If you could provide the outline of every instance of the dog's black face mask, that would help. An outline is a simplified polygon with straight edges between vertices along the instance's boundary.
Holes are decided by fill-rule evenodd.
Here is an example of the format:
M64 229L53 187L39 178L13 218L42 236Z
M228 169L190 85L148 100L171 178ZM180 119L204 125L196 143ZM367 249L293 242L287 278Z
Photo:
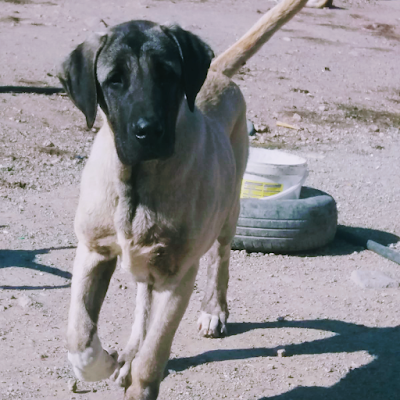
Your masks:
M141 161L168 157L173 154L175 139L175 127L178 113L184 95L186 95L189 108L193 111L196 96L205 80L213 54L210 48L196 36L177 26L165 27L146 21L132 21L112 28L108 33L96 35L76 48L64 63L59 77L69 95L77 107L85 114L88 127L92 127L95 120L98 103L106 115L114 132L116 149L121 162L127 165L133 165Z

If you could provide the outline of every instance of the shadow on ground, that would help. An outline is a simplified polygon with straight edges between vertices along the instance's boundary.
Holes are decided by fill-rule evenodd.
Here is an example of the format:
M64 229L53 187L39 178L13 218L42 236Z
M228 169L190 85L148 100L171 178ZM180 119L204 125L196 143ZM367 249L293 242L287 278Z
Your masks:
M396 235L383 231L358 227L351 227L342 225L338 225L337 233L334 239L330 244L318 249L310 251L291 254L291 256L304 257L331 256L339 256L352 254L352 253L366 250L366 245L368 240L372 240L384 246L396 243L400 241L400 237Z
M335 336L304 343L285 346L287 357L298 355L366 351L375 357L373 361L362 367L350 370L345 377L336 384L330 387L299 387L278 396L260 398L259 400L370 400L398 400L400 396L400 380L399 376L400 366L400 326L382 328L370 327L334 320L312 320L308 321L295 321L252 323L233 323L228 326L230 336L237 335L256 329L287 328L317 329L336 333ZM258 357L275 357L279 348L252 348L250 349L212 350L193 357L172 359L168 364L168 369L180 372L190 367L207 363L234 360L243 360Z
M33 250L0 250L0 269L12 267L22 268L26 268L41 272L47 273L70 280L73 276L70 272L61 270L61 269L40 264L36 262L36 256L49 253L50 251L75 248L73 247L61 247L57 248L53 248ZM6 285L0 286L0 289L15 290L34 290L53 289L68 288L72 284L68 283L64 285L42 286L8 286Z
M383 231L365 228L344 226L345 225L339 225L338 228L336 238L347 240L354 244L365 247L368 240L372 240L384 246L397 243L400 239L400 237L391 233L385 232Z

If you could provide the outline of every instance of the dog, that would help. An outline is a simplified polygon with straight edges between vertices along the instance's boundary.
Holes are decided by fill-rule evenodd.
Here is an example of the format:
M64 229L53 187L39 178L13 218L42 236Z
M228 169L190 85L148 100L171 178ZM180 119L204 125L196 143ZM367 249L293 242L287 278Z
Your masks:
M165 26L147 21L130 21L94 35L75 49L62 64L59 77L68 95L85 116L88 128L92 128L99 108L104 123L96 137L82 176L75 227L78 243L74 264L67 335L69 360L77 377L82 380L95 381L110 377L124 387L126 399L153 400L157 398L174 335L189 302L201 258L207 252L208 266L208 281L198 323L201 336L218 337L227 333L226 325L228 316L227 296L230 243L234 236L240 207L240 188L247 161L249 143L246 124L246 104L240 89L230 79L263 44L304 6L307 0L284 0L261 18L243 38L214 60L211 48L195 35L175 25ZM98 316L119 257L122 268L131 272L137 284L136 306L131 336L121 355L104 350L97 333Z

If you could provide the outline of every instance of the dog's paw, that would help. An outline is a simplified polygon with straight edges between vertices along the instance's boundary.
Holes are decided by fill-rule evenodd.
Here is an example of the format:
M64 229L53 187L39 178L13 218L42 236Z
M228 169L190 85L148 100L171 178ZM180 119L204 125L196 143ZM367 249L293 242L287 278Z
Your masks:
M125 399L153 400L157 399L159 391L159 387L160 383L158 380L151 381L151 376L149 381L147 378L144 382L139 379L134 379L131 385L127 389L125 395ZM132 375L137 377L140 375L136 373L136 369L134 371L135 373Z
M72 365L74 373L78 379L89 382L98 381L109 378L118 366L117 361L118 356L116 352L109 353L103 349L93 351L93 347L89 347L84 351L80 353L68 353L68 358Z
M213 315L203 311L200 316L197 322L200 335L205 337L216 338L227 335L227 330L226 323L227 317L225 312L221 312L218 314Z
M125 351L118 357L118 365L110 379L115 382L120 386L126 388L128 384L130 378L131 366L133 360L135 359L136 351Z

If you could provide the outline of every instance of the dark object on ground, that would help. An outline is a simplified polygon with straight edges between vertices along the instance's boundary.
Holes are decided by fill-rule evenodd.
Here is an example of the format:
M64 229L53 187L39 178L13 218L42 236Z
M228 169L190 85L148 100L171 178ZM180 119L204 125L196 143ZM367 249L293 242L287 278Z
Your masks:
M256 133L253 123L249 120L247 120L247 128L249 136L254 136Z
M339 227L337 231L337 237L347 241L353 244L361 246L378 254L385 258L386 258L400 265L400 253L383 245L378 243L375 241L370 239L366 239L361 235L357 235L356 233L350 232L343 227Z
M65 90L61 87L37 87L31 86L33 87L27 86L0 86L0 93L28 93L41 94L50 95L60 93L65 93Z

